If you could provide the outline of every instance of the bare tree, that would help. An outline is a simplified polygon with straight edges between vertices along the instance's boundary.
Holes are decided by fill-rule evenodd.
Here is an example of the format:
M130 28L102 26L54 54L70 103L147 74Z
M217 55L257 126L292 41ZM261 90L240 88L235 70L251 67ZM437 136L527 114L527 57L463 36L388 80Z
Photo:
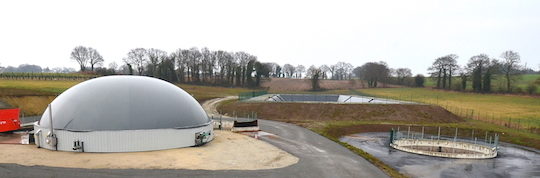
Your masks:
M116 73L117 70L118 72L118 64L117 63L113 61L114 62L109 63L108 67Z
M190 49L188 55L188 62L190 67L188 68L190 71L191 79L189 79L193 82L200 82L201 80L200 76L201 60L202 55L199 49L195 47L191 48Z
M213 53L215 54L213 55L215 58L217 63L216 66L217 67L216 70L218 71L219 77L220 82L223 82L224 78L226 73L225 74L227 67L226 69L227 63L227 57L226 59L227 52L220 50L217 51Z
M239 85L244 86L246 82L248 69L247 68L248 62L250 61L250 57L251 55L245 52L241 51L235 53L236 60L238 63L239 71L237 71L241 74L240 78Z
M237 66L236 60L233 53L226 52L224 56L226 63L226 73L227 77L226 77L228 85L233 85L234 83L235 73L235 69L237 68L236 64Z
M295 67L293 65L289 64L285 64L283 68L284 72L285 73L287 77L291 78L293 75L295 71Z
M353 67L350 63L343 62L339 62L330 67L333 74L332 73L332 78L334 79L341 80L350 79L352 75Z
M280 77L281 72L281 68L277 63L273 63L274 62L270 63L267 63L268 66L270 70L270 73L269 73L271 77Z
M211 51L206 47L205 47L201 49L201 64L202 72L201 70L202 76L202 81L204 82L213 75L214 66L215 66L216 57L215 57L213 52Z
M88 63L88 50L86 47L82 46L76 46L71 53L71 59L74 60L79 63L80 67L80 71L85 71L87 63Z
M146 49L142 48L135 48L137 49L133 49L129 52L128 53L128 57L126 58L124 58L124 63L125 62L131 66L135 66L139 75L142 75L144 71L144 66L145 64L148 60L146 56Z
M302 78L302 75L305 71L306 70L304 66L303 65L299 65L297 66L296 66L295 70L296 74L296 78Z
M103 58L96 49L90 48L87 49L88 55L88 59L91 69L91 71L94 71L94 68L103 64L104 60Z
M311 65L306 71L306 78L311 78L313 74L314 71L318 69L318 68L313 65Z
M337 68L338 69L337 65L332 65L328 67L328 70L331 74L331 79L337 79L336 72Z
M158 49L152 48L146 50L146 53L149 64L147 68L147 71L148 75L153 76L157 76L158 71L157 70L158 65L167 57L167 52Z
M459 67L456 60L458 57L458 56L454 54L450 54L444 57L445 72L445 76L447 76L442 80L445 81L447 80L444 80L446 78L448 78L448 88L451 88L452 82L452 78L455 73L455 70L458 70ZM447 75L446 73L447 71L448 73ZM442 85L446 85L446 83Z
M324 79L328 79L327 72L331 71L329 70L331 69L327 66L329 65L322 65L318 68L321 70L321 78Z
M443 71L444 65L443 59L444 58L440 57L436 59L435 60L432 65L432 66L427 69L432 72L430 72L432 78L436 77L437 81L436 86L437 88L441 88L441 79Z
M502 60L502 65L501 70L505 76L507 88L507 92L511 92L512 90L511 79L511 75L516 74L516 73L519 69L520 56L518 53L511 50L509 50L502 53L501 56L504 60L503 62Z
M395 70L396 75L398 82L398 84L402 84L400 85L406 84L404 83L406 78L412 77L412 73L410 69L408 68L399 68Z
M431 71L431 73L432 77L436 77L437 81L437 88L441 88L445 89L449 88L452 84L452 78L455 73L455 71L459 67L456 60L458 56L454 54L450 54L445 56L437 58L434 62L430 68L427 69Z

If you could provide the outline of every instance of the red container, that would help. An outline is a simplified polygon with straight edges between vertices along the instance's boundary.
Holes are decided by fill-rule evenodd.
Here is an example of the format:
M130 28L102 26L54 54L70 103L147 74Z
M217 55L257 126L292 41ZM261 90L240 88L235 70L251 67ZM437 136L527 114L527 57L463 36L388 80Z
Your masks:
M16 130L20 129L20 125L19 114L20 110L17 108L15 109L0 109L0 132L3 132Z

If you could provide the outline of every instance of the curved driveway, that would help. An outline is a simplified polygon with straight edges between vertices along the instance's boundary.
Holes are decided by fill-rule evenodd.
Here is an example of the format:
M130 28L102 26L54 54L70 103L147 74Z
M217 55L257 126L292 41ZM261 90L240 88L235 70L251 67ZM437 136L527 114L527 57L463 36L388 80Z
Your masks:
M0 164L0 177L110 177L338 177L342 178L351 177L389 177L379 169L361 157L338 144L307 129L291 124L280 122L264 120L260 120L259 123L261 130L274 134L275 136L269 135L259 137L260 139L278 147L301 159L298 163L284 168L265 170L242 170L220 171L198 170L153 170L131 169L92 169L60 168L37 166L23 166L12 164Z

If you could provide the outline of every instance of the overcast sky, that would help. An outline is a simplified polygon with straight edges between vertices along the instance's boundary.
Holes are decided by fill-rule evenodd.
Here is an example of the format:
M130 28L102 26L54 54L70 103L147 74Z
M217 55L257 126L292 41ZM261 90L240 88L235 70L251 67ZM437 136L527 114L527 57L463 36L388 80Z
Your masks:
M240 1L217 0L211 1L90 1L17 0L0 2L0 66L15 65L26 63L52 67L63 66L77 68L77 63L69 59L71 50L78 45L88 46L97 49L105 59L105 66L115 60L118 64L131 48L158 48L171 52L178 48L207 47L214 50L243 51L256 55L262 62L276 62L282 65L286 63L309 65L333 64L340 60L357 66L370 61L386 61L392 68L403 67L411 68L414 73L425 73L435 58L452 53L459 55L459 64L465 64L471 56L482 53L499 58L502 52L509 49L519 52L523 63L537 70L540 63L540 1L498 0L475 1L469 0L427 1L325 1L256 1L252 0Z

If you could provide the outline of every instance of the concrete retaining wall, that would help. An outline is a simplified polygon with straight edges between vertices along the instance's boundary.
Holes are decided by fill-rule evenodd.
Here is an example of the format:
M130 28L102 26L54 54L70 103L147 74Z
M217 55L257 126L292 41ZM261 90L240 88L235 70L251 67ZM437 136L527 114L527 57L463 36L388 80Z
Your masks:
M408 152L425 155L432 156L452 158L457 158L480 159L493 158L497 156L497 150L495 147L491 147L483 145L461 142L457 142L445 140L437 140L415 139L399 139L394 141L390 146L396 149ZM438 147L453 148L471 151L476 152L471 154L461 153L453 153L430 151L421 150L410 148L407 146L425 146Z

